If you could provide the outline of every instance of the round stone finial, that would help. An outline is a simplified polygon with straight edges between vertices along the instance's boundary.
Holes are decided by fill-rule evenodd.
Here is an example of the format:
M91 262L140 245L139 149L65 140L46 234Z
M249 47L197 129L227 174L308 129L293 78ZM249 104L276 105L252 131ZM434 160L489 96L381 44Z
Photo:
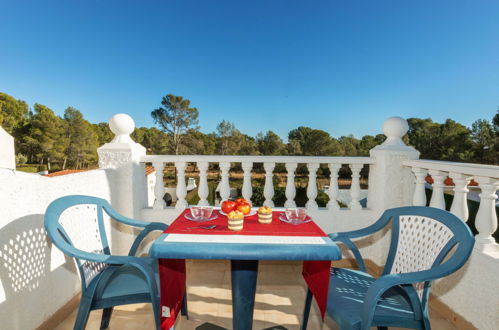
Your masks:
M112 116L109 122L109 126L111 130L115 135L115 137L112 142L117 143L124 143L132 141L129 135L133 132L135 128L135 124L133 119L128 114L120 113Z
M391 117L384 121L383 130L384 134L387 138L383 145L386 146L405 146L404 142L402 141L402 137L406 134L409 128L408 124L406 120L400 117Z

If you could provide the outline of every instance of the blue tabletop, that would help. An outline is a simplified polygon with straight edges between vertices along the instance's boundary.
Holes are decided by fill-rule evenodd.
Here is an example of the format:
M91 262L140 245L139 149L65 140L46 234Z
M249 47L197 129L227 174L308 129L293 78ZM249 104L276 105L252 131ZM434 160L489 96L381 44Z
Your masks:
M290 244L283 244L282 240L287 238L276 236L270 236L262 238L261 242L256 242L260 238L250 236L228 235L226 242L217 242L209 235L190 235L184 236L172 234L162 234L153 243L150 250L150 256L155 258L172 259L215 259L238 260L337 260L341 259L341 252L338 246L328 237L301 237L289 238ZM280 241L280 245L271 241ZM242 243L237 242L239 237Z

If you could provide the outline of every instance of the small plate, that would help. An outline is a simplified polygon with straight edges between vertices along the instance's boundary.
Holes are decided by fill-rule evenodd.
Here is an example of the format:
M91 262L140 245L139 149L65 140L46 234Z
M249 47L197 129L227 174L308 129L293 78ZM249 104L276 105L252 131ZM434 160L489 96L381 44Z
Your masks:
M285 213L283 213L279 215L279 220L281 220L281 221L295 225L297 225L307 223L312 221L312 218L309 216L306 217L305 220L301 221L292 221L287 218Z
M197 222L202 222L215 220L219 216L218 212L214 210L211 216L208 218L195 219L192 215L191 213L186 213L184 216L186 219Z
M252 208L250 212L246 215L244 216L246 217L254 215L257 213L257 209L256 208ZM225 215L226 216L227 214L221 210L219 210L219 211L221 215Z

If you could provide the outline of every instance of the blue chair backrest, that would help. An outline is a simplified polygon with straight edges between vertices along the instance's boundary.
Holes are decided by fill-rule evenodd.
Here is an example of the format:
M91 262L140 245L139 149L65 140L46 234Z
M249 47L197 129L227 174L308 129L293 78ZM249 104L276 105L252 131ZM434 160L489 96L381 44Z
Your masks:
M404 207L387 210L378 221L386 224L391 221L392 231L390 248L384 270L382 275L416 272L430 270L435 274L434 278L445 276L459 269L467 260L472 251L474 243L474 238L468 226L460 219L454 215L444 210L428 207L412 206L414 207ZM427 302L429 291L430 281L425 281L414 285L422 304ZM455 248L452 254L448 253Z
M83 288L87 287L90 281L106 267L106 264L85 260L80 252L85 252L110 255L110 250L106 227L110 227L109 216L102 211L112 208L105 199L88 196L73 195L59 198L51 203L47 209L45 216L45 228L49 237L56 246L67 255L74 257L78 268Z

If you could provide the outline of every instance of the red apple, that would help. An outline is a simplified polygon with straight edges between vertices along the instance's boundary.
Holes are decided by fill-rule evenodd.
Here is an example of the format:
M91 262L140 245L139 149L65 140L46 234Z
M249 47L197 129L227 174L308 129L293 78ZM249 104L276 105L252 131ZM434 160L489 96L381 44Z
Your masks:
M237 205L236 202L228 200L227 200L223 202L221 206L222 211L227 214L236 209Z

